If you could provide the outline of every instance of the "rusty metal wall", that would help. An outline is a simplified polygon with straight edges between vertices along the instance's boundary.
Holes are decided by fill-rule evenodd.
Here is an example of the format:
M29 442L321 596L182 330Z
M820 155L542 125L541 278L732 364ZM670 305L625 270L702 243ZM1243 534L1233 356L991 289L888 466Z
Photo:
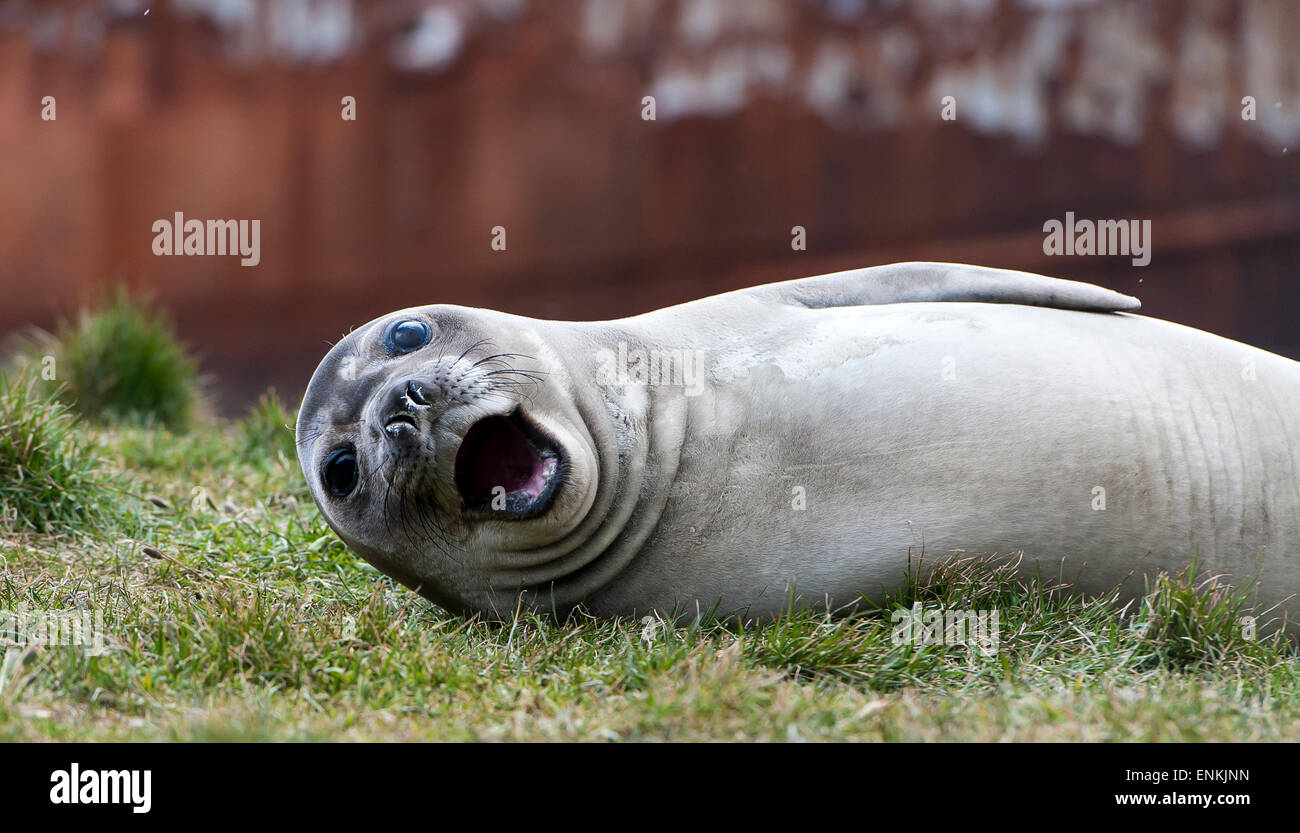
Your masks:
M1300 254L1300 4L1283 0L1152 2L1109 0L734 1L712 0L353 2L346 0L0 3L0 330L48 324L109 280L150 289L169 307L214 377L220 408L233 413L267 383L297 395L328 340L392 307L434 302L474 304L545 317L610 318L749 284L902 259L952 259L1093 280L1142 297L1150 313L1300 356L1294 315ZM249 268L228 257L158 257L151 224L178 211L198 219L261 219L261 263ZM1081 217L1150 219L1152 263L1137 268L1125 257L1045 256L1043 223L1068 211ZM342 96L356 97L357 120L340 118ZM806 228L807 250L791 250L793 226ZM494 226L507 229L506 251L490 248ZM41 119L44 96L57 100L57 119ZM943 97L953 96L956 118L942 119ZM643 119L645 96L655 98L655 120ZM1255 99L1255 118L1242 118L1245 96Z

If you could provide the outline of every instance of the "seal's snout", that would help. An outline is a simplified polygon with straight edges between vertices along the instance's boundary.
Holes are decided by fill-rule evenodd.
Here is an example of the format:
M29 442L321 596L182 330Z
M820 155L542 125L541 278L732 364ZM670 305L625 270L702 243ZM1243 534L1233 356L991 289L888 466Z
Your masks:
M384 431L394 440L402 444L414 442L419 436L422 419L432 404L430 393L424 384L416 380L408 380L394 385L386 394L382 412Z

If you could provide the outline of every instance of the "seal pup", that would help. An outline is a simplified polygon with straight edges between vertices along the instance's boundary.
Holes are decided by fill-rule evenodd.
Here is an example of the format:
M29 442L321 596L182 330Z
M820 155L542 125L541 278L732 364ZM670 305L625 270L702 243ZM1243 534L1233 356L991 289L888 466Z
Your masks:
M1011 271L941 263L905 263L836 273L735 291L617 321L549 321L451 305L417 306L380 317L348 334L327 353L307 388L297 423L299 460L318 507L344 542L379 569L452 611L501 614L525 605L562 614L579 604L599 616L700 609L745 618L776 614L792 599L832 608L900 586L911 555L1023 553L1022 567L1069 579L1082 591L1141 590L1142 576L1198 565L1237 581L1257 579L1258 601L1272 606L1300 589L1300 363L1201 331L1136 314L1138 300L1092 285Z

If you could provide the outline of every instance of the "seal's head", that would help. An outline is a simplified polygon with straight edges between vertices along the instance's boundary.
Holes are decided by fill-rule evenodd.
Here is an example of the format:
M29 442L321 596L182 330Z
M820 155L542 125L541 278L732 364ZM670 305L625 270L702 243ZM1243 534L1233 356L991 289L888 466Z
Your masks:
M572 383L563 363L536 329L546 323L494 312L445 305L406 309L381 317L350 333L329 351L309 383L297 421L297 455L317 505L342 540L378 568L444 606L462 611L492 608L493 574L518 573L520 555L544 551L577 527L591 505L597 479L597 453L570 390Z

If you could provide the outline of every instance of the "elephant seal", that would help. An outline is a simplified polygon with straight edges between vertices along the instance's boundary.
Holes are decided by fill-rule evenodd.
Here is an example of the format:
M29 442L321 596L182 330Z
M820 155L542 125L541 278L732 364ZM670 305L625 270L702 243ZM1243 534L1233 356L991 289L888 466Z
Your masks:
M612 322L549 321L450 305L409 308L379 318L348 334L325 355L305 394L297 425L299 459L315 500L337 535L370 563L444 607L460 612L509 613L520 604L561 614L577 605L600 616L703 609L724 616L760 617L780 612L793 598L832 608L901 584L910 556L1023 552L1022 567L1070 579L1084 592L1141 588L1142 576L1198 565L1237 580L1257 579L1257 600L1271 606L1300 590L1300 363L1204 332L1135 314L1139 301L1096 286L1024 273L951 264L903 263L752 287Z

